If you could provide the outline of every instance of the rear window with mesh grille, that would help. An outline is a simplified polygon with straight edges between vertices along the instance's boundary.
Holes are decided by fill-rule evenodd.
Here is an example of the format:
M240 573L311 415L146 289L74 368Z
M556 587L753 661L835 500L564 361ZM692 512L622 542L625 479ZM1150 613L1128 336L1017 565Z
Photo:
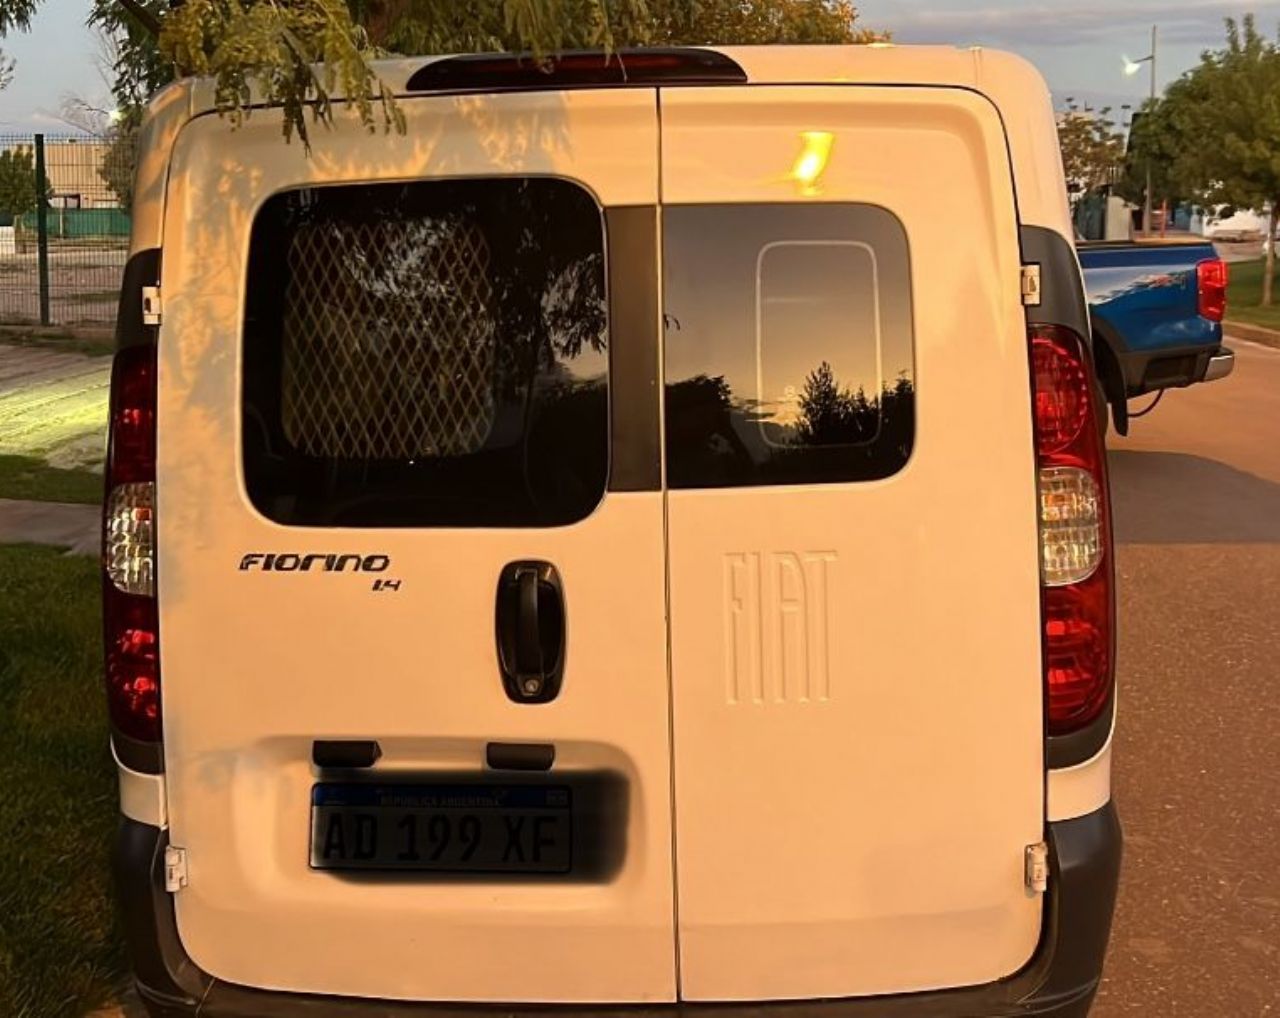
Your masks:
M244 470L249 497L268 518L287 524L344 526L543 526L570 523L588 515L604 493L608 465L607 344L604 239L601 211L589 194L571 182L543 177L340 186L293 190L266 202L253 227L247 284L243 400Z

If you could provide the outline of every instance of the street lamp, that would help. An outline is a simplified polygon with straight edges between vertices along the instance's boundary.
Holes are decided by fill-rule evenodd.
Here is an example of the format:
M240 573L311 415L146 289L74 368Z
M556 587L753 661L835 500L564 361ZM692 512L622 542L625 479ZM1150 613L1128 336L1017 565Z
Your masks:
M1142 63L1150 63L1150 98L1153 104L1156 97L1157 26L1153 25L1151 33L1151 50L1150 54L1137 60L1124 59L1124 74L1129 78L1140 72ZM1145 204L1144 215L1144 231L1148 237L1151 233L1152 205L1152 174L1150 157L1147 162Z

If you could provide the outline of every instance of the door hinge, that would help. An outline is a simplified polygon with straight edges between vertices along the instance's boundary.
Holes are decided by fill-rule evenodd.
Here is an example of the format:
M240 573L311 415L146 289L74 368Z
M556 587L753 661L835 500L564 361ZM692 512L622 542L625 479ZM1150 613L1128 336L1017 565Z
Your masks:
M1023 306L1039 306L1041 302L1041 268L1039 264L1028 264L1021 267L1021 295Z
M164 858L165 872L165 889L169 892L176 892L188 884L188 879L186 849L169 845L171 846L166 846Z
M162 304L160 286L145 286L141 287L142 319L144 325L160 325L162 316Z
M1047 890L1049 874L1048 847L1044 841L1026 846L1024 855L1025 867L1024 877L1027 890L1036 893L1043 893Z

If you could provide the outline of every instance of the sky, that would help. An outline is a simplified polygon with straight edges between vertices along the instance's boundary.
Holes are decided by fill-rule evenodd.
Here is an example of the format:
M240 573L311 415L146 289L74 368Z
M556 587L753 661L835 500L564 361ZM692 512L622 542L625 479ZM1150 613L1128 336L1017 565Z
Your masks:
M1157 83L1162 86L1195 64L1202 49L1222 45L1224 17L1254 11L1264 32L1274 37L1280 21L1280 0L1062 0L1056 3L1039 0L858 0L862 21L868 27L891 30L897 42L981 45L1013 50L1032 60L1045 75L1060 105L1068 96L1095 106L1142 102L1149 88L1146 70L1129 79L1123 75L1123 57L1138 58L1150 52L1150 26L1159 24ZM110 105L109 90L99 70L99 44L85 24L88 0L46 0L29 33L14 33L0 45L17 63L14 82L0 94L0 132L68 130L57 115L62 98L72 93L104 107Z

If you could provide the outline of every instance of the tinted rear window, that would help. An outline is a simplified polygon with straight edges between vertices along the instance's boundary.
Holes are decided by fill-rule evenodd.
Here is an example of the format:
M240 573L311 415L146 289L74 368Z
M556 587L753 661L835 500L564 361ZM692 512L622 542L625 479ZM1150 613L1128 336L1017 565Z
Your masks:
M283 192L265 203L252 229L244 339L243 444L245 480L250 500L269 518L285 524L349 526L544 526L570 523L589 515L604 493L608 467L607 345L604 239L601 211L587 191L565 180L505 178L326 187Z
M850 204L802 205L688 205L666 208L663 216L667 483L676 488L843 482L883 478L900 470L911 454L915 427L911 293L907 237L901 223L884 208Z

